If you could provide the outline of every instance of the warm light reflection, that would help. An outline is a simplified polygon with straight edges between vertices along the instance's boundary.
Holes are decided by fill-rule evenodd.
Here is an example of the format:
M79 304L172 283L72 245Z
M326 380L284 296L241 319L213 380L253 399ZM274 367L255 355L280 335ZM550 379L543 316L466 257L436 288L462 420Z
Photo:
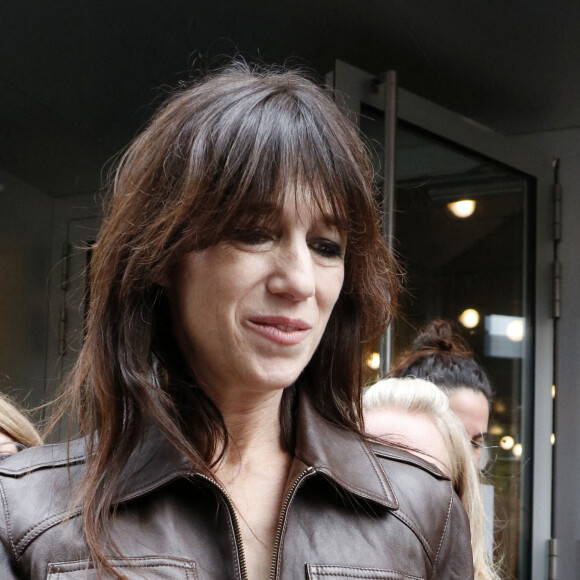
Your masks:
M475 200L466 199L453 202L447 204L448 209L458 218L466 218L472 215L475 210L476 204Z
M479 324L480 316L477 310L469 308L463 311L459 317L460 323L465 327L471 329L475 327Z
M522 319L514 319L507 324L506 329L506 335L511 341L515 342L519 342L523 340L524 336L524 325Z
M551 435L550 441L551 439L551 444L554 445L556 440L555 435L553 432Z
M554 385L552 385L551 393L552 399L555 399L556 395L556 386Z
M513 437L512 437L508 435L501 438L500 443L500 447L505 450L509 450L513 448L515 443Z
M498 436L503 434L504 430L502 426L498 424L493 424L495 425L490 426L489 431L488 431L490 435Z
M375 352L373 352L367 360L367 366L374 370L378 370L380 366L380 357L379 353Z
M517 458L520 458L522 454L523 450L522 444L520 443L518 443L513 446L512 451L513 455Z

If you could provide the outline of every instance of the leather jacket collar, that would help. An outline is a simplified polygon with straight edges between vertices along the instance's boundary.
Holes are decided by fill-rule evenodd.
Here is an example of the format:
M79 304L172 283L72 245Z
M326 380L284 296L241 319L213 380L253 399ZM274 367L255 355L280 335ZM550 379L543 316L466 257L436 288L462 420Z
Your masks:
M345 429L327 422L315 411L308 396L300 395L298 404L296 457L319 472L323 473L339 485L354 494L376 502L388 508L397 509L398 503L388 478L370 446L357 435Z
M388 456L410 463L414 463L440 477L440 473L431 465L402 451L381 445L368 443L354 433L326 421L315 410L308 396L303 393L298 396L296 448L294 463L300 462L301 466L295 466L291 471L308 467L324 475L346 490L362 498L376 502L390 509L398 509L398 502L388 477L376 456ZM140 446L133 452L120 477L121 487L116 495L116 503L144 495L178 478L194 475L189 461L178 452L156 428L151 428ZM0 474L17 478L31 472L68 466L72 469L77 465L84 463L86 457L84 440L76 440L68 444L47 445L23 451L15 456L0 463Z
M323 419L315 410L308 396L301 394L298 398L295 462L298 461L333 480L337 484L352 493L362 498L376 502L388 508L397 509L398 503L391 485L371 446L357 435L345 429L332 424ZM121 479L124 484L118 495L118 501L124 501L144 494L178 477L193 475L190 463L156 430L151 429L142 446L134 452L124 469Z

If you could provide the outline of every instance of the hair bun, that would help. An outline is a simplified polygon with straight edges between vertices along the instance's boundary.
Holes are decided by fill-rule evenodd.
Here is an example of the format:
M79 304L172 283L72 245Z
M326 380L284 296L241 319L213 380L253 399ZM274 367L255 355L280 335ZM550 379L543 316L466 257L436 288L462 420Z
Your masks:
M427 379L448 392L452 389L459 388L468 388L482 393L490 406L493 399L493 394L490 382L485 372L479 365L475 359L473 351L464 337L461 328L455 322L438 319L432 321L419 331L410 349L403 353L390 372L390 376L398 378L411 376L417 378Z
M465 340L460 334L458 329L454 329L451 323L445 320L438 319L431 322L421 329L413 342L412 350L416 352L438 352L451 354L468 358L473 358L473 353Z

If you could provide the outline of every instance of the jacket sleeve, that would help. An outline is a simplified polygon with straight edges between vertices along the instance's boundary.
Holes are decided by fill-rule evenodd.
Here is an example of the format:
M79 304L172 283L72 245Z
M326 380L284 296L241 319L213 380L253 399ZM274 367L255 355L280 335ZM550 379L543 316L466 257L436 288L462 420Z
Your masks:
M4 545L5 544L0 544L0 577L3 580L21 580L22 576L17 575L16 571L13 568L12 563L12 559L9 554Z
M1 484L0 485L0 579L5 580L21 580L22 576L17 573L14 567L8 525L8 508L6 504L5 498Z
M467 516L457 495L453 492L451 496L447 521L435 564L433 573L432 580L473 580L474 576L470 529Z

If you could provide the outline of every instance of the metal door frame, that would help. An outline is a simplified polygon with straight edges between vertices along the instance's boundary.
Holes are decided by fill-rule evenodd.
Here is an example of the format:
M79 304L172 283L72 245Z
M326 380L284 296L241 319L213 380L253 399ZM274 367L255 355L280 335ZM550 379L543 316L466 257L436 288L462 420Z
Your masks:
M526 392L522 393L522 406L531 406L531 413L522 414L522 422L531 421L528 427L532 435L533 455L532 495L530 504L532 508L530 538L532 552L529 559L529 580L545 580L548 576L548 547L551 534L552 453L553 413L552 385L553 377L553 329L552 296L553 263L552 200L553 174L552 160L544 154L526 147L479 124L398 87L396 103L397 118L432 134L514 169L536 180L536 193L534 321L534 342L532 346L533 368L533 401L525 400ZM334 71L327 76L327 84L334 87L338 104L358 123L358 103L363 102L380 110L385 110L385 85L382 79L337 60Z

